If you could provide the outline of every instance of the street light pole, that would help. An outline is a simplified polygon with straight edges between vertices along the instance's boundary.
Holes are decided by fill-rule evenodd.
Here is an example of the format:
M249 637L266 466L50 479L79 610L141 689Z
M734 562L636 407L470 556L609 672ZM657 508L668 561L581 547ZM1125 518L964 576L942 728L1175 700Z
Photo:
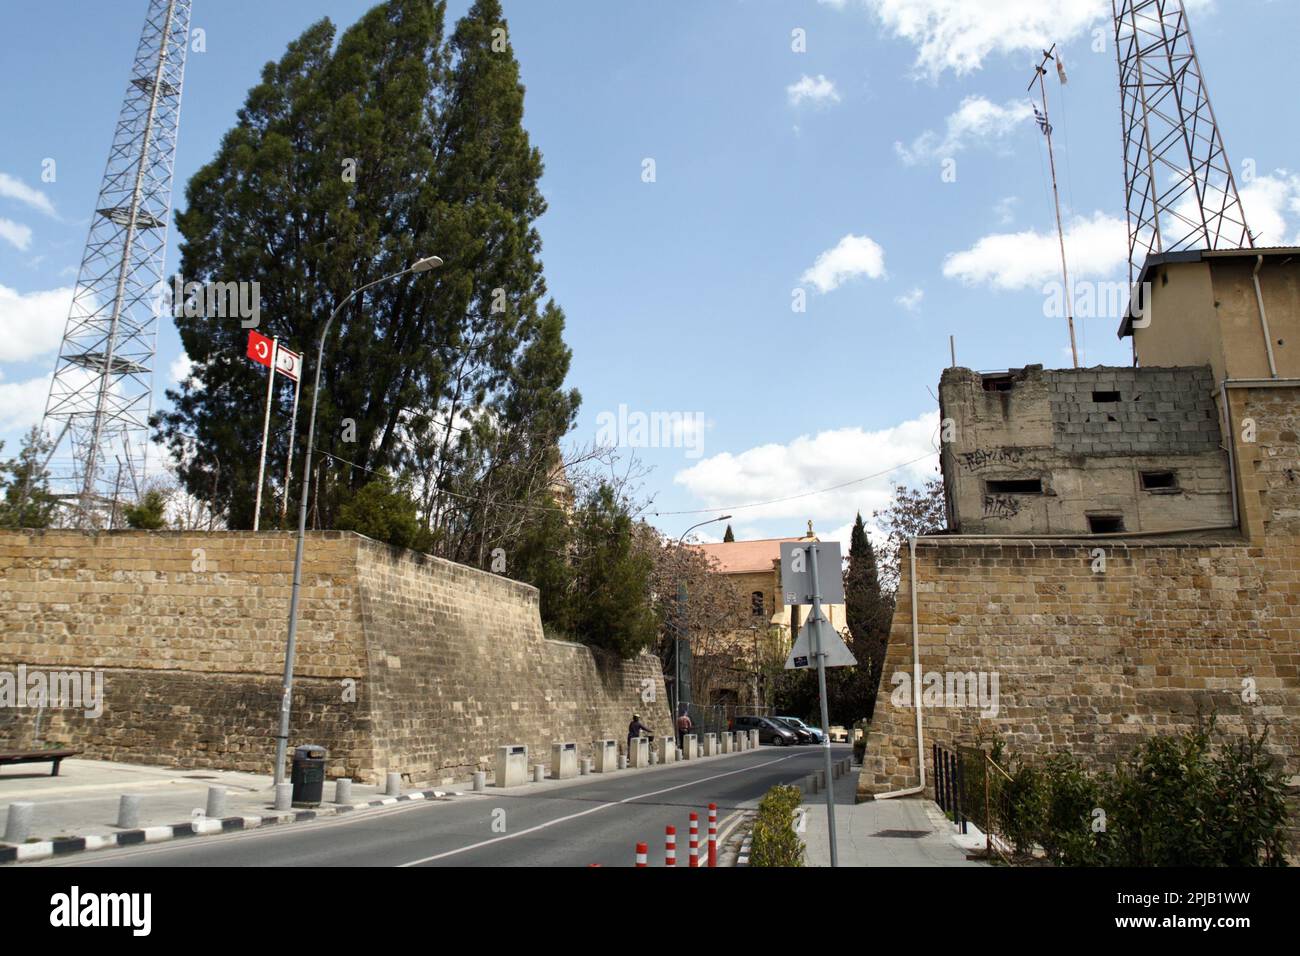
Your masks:
M364 285L350 292L331 314L319 338L303 476L288 623L279 728L276 740L276 761L274 771L274 782L278 785L284 782L284 769L289 731L297 627L312 460L314 449L314 431L321 378L324 344L334 320L355 297L372 287L410 273L423 273L443 265L441 258L434 256L420 259L407 268Z
M676 609L674 629L674 656L675 676L673 696L673 730L675 735L677 721L680 716L680 690L681 672L680 663L682 635L687 598L685 581L679 577L676 599ZM710 524L731 519L732 515L725 515L697 523L689 528L679 537L678 548L682 547L686 536L695 529Z

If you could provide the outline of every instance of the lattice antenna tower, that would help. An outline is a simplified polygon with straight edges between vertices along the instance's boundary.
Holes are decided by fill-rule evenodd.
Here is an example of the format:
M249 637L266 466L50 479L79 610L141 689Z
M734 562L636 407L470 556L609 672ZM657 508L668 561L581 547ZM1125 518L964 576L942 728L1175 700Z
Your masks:
M1245 248L1254 246L1190 31L1183 0L1112 0L1121 97L1130 269L1130 282L1136 282L1148 255L1192 249Z
M166 286L163 273L185 61L188 45L192 0L150 0L91 223L72 302L47 401L43 428L55 441L50 457L53 488L60 497L78 502L81 524L98 525L103 507L127 489L138 495L146 471L158 318L165 310Z

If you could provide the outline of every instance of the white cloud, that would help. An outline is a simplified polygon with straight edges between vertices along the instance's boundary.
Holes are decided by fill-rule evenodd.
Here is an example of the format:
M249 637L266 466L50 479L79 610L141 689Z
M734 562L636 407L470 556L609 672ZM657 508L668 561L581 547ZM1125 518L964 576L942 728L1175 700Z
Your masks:
M792 525L794 535L802 531L806 519L813 519L830 538L830 529L851 520L858 510L868 519L872 511L888 505L895 483L917 484L935 475L938 414L932 411L893 427L871 432L855 427L796 437L787 444L766 444L737 454L725 453L709 457L676 474L673 480L696 496L705 508L729 508L829 487L880 472L889 472L851 486L793 500L740 511L733 522L739 538L741 522L749 530L753 522L783 519Z
M885 275L883 249L869 237L850 234L843 237L835 247L821 253L810 268L802 274L800 281L810 283L821 293L832 291L849 279L861 275L877 280Z
M1036 54L1055 43L1066 44L1096 27L1103 27L1108 44L1114 43L1111 34L1112 7L1108 0L864 0L865 5L893 35L912 43L917 48L916 71L933 79L949 69L958 76L981 68L990 55ZM1187 0L1186 6L1192 14L1213 6L1213 0ZM842 1L828 4L842 9Z
M1007 225L1014 221L1016 208L1020 202L1019 197L1013 196L1008 196L999 200L994 207L994 212L997 216L1000 224Z
M1239 191L1247 222L1256 239L1257 245L1263 246L1292 244L1300 242L1300 235L1288 231L1288 214L1300 216L1300 177L1283 170L1278 170L1270 175L1259 176L1249 183L1241 186Z
M26 251L30 245L32 234L32 230L27 226L0 216L0 238L12 244L21 251Z
M984 235L972 248L947 255L943 265L943 276L972 285L985 285L1002 290L1020 290L1040 287L1043 283L1060 278L1060 252L1056 230L1041 232L1028 230L1017 233ZM1127 228L1125 220L1098 212L1091 218L1077 217L1067 228L1065 239L1071 278L1104 277L1120 272L1127 261Z
M14 431L24 432L33 425L38 424L43 417L52 375L46 375L25 381L12 383L0 381L0 432Z
M37 189L28 186L20 180L0 171L0 197L13 199L23 203L53 218L58 218L56 210L46 195Z
M834 83L823 75L819 74L814 78L804 74L800 80L785 89L791 105L797 106L805 99L809 100L818 105L822 105L832 102L839 102L840 98Z
M908 311L913 312L918 311L924 296L924 289L917 287L895 298L894 302Z
M194 364L183 350L170 364L168 371L171 381L177 384L183 383L193 374Z
M913 165L950 157L965 149L969 144L999 139L1011 133L1022 123L1033 118L1032 109L1028 102L1010 100L1002 107L979 95L972 95L963 100L956 111L947 117L943 137L931 130L925 131L908 146L900 142L895 143L895 151L906 164Z
M25 361L56 351L62 338L71 305L73 288L65 288L21 294L0 284L0 361L8 362Z

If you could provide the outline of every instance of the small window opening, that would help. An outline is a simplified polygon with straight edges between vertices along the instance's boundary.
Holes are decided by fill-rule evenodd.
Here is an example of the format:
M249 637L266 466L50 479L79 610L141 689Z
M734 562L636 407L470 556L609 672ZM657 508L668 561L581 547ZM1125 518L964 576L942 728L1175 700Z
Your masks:
M1178 486L1176 475L1173 471L1162 471L1158 472L1142 472L1140 476L1142 489L1147 491L1166 490L1177 490Z
M1043 492L1042 479L1016 479L1014 480L991 480L986 483L988 494L994 495L998 494L1015 495L1041 495Z
M755 616L762 616L765 612L765 598L763 592L759 591L754 591L751 595L751 613Z
M1088 520L1090 534L1111 534L1124 532L1124 522L1122 516L1106 515L1089 515Z
M1011 375L992 375L982 377L983 390L995 392L1012 390L1015 384Z
M1118 403L1122 400L1119 391L1094 391L1092 394L1092 399L1094 403L1103 404Z

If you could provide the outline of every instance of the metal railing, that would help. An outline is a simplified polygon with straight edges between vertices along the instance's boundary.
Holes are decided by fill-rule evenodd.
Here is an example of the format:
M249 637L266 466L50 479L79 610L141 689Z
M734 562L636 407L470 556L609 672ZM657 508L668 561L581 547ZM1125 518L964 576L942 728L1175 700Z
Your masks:
M1004 822L1008 817L1009 792L1007 784L1013 783L1011 776L995 762L986 750L972 746L958 746L954 750L935 744L933 753L936 801L960 827L963 834L968 832L967 823L973 823L985 836L984 858L992 859L995 854L1004 862L1011 863L1010 850L1013 844L1004 831Z

